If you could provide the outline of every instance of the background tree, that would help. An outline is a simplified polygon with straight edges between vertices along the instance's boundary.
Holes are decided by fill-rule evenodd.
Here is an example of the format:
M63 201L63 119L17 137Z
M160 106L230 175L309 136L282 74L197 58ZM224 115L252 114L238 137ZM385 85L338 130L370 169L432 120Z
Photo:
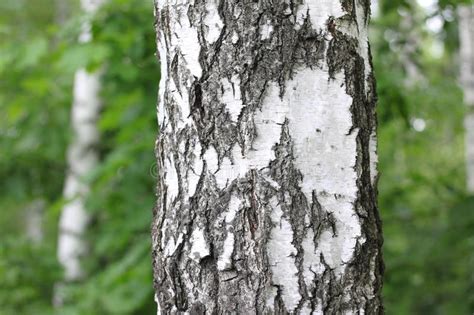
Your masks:
M457 9L459 20L460 57L460 78L463 89L464 99L465 104L468 106L465 121L466 138L465 142L466 150L467 180L467 188L470 193L474 193L474 115L473 111L474 103L474 5L464 4L460 4Z
M64 186L64 197L66 201L62 209L59 222L58 249L58 259L64 269L64 282L72 282L81 280L84 276L84 272L81 260L87 253L87 245L84 238L90 218L85 206L85 202L89 189L88 185L85 181L85 177L97 166L99 158L98 149L99 141L98 120L102 103L99 96L101 83L100 70L93 72L88 72L85 68L77 69L74 77L73 104L71 110L71 119L74 132L74 137L68 148L67 156L68 164L67 174ZM79 43L89 43L92 39L92 33L90 20L99 8L103 1L81 0L81 8L86 13L81 24L81 32L79 36ZM55 302L58 306L63 304L62 285L58 284L56 291Z

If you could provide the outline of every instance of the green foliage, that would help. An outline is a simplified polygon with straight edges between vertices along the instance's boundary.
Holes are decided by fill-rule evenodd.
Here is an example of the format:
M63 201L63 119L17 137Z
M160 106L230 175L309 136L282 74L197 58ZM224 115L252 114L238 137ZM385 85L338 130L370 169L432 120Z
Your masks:
M0 81L0 185L2 214L0 218L0 230L10 236L0 248L0 314L53 314L52 297L54 285L61 277L62 272L56 261L55 248L58 216L62 206L62 189L67 168L66 150L72 136L69 117L72 100L72 86L75 70L84 67L91 71L100 69L102 76L102 92L103 108L99 124L101 135L101 163L88 178L92 193L86 203L94 219L87 233L91 253L83 260L88 275L84 281L68 285L65 289L65 305L59 314L148 314L156 311L153 298L149 228L154 200L155 181L151 172L154 164L154 141L156 134L156 100L159 70L156 60L152 0L109 0L93 19L93 41L85 44L77 43L82 15L70 16L68 22L60 27L53 25L55 0L41 0L31 4L25 1L0 3L0 37L6 41L0 48L0 74L5 80ZM25 237L25 221L28 205L38 199L44 200L48 209L44 226L46 236L41 245L32 246ZM14 27L19 19L23 22L20 28Z
M53 288L51 282L60 279L60 270L55 258L54 246L31 244L31 241L24 238L16 239L10 237L2 239L0 246L0 278L2 281L0 288L0 308L3 315L28 314L47 314L50 310L50 305L53 295Z
M460 89L457 84L458 69L454 64L457 51L457 41L445 41L446 37L457 38L455 20L446 20L441 9L428 16L416 5L394 1L383 1L381 15L374 24L375 64L379 98L379 153L381 176L379 183L379 202L384 224L384 255L386 266L386 275L384 285L384 295L387 314L468 314L473 312L474 282L471 275L473 264L472 223L474 219L472 197L466 197L465 184L463 121L465 110ZM403 14L410 14L415 21L415 28L407 31L418 32L420 40L416 52L410 55L424 79L415 83L408 81L400 51L408 34L400 26ZM434 16L443 16L445 25L441 33L433 33L424 27L425 20ZM437 57L431 53L433 41L444 41L444 54Z
M69 113L70 94L72 80L52 66L56 60L54 44L55 34L48 27L52 14L48 7L54 2L46 0L39 6L37 2L27 5L25 1L2 1L0 5L0 64L0 109L0 209L0 235L2 240L0 246L0 309L2 314L48 314L51 310L53 284L60 278L61 272L55 257L55 233L57 222L50 214L46 214L44 220L51 228L46 231L44 242L36 245L25 237L27 210L35 201L42 200L48 205L56 201L62 190L62 184L65 172L65 150L68 140L67 124Z

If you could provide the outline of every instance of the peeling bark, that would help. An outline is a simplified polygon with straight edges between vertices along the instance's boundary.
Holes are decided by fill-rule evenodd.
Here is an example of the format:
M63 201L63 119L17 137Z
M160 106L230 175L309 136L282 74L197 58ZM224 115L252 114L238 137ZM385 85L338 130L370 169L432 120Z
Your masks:
M238 1L169 0L156 2L157 37L162 76L159 95L158 116L160 133L155 146L160 173L158 184L158 200L152 228L154 275L158 314L297 314L382 313L381 292L383 270L381 225L377 208L375 84L367 35L370 2L365 0L345 1L312 0L308 1Z
M91 172L98 162L98 152L97 147L99 139L99 133L97 123L101 106L101 102L99 98L100 82L100 72L89 73L86 69L79 69L75 74L71 119L74 132L74 138L68 149L68 171L64 187L63 196L66 202L61 212L59 224L58 247L57 251L58 259L64 270L64 282L71 282L80 280L84 274L80 259L86 254L87 246L84 236L89 219L89 215L85 207L85 201L88 191L88 185L84 182L85 176ZM104 0L81 0L81 5L86 15L79 38L79 42L90 42L92 37L90 18L99 8ZM58 284L54 299L54 304L59 307L63 302L61 284Z
M474 193L474 6L465 4L458 7L459 25L460 53L460 65L461 83L464 94L464 101L468 108L465 119L465 138L466 154L467 176L467 189L470 193Z

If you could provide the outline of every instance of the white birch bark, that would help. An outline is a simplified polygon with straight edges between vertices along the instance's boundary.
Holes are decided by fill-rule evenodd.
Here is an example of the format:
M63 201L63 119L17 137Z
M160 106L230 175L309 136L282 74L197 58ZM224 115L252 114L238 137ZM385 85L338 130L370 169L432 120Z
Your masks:
M157 142L157 157L159 168L158 199L152 232L156 297L159 314L377 314L382 312L381 293L383 266L381 255L382 238L376 199L376 141L375 90L367 32L370 2L363 0L250 1L156 0L158 47L161 63L161 76L158 111L160 133Z
M468 108L465 119L465 138L467 174L467 189L470 193L474 193L474 6L465 4L458 7L459 25L460 53L460 79L464 94L464 101Z
M66 201L60 216L59 226L58 247L57 251L58 259L64 269L64 281L68 282L80 280L84 273L81 263L81 256L85 255L87 248L84 236L89 217L84 205L86 196L88 192L88 187L84 180L85 176L98 164L97 146L99 138L99 133L97 125L101 104L99 96L100 86L100 72L89 73L86 69L79 69L75 75L71 118L74 134L74 138L68 149L67 159L68 163L68 172L65 182L63 195ZM88 42L92 39L90 19L102 3L102 0L81 0L82 8L86 15L82 25L82 30L78 41L83 42ZM59 291L55 303L61 304Z

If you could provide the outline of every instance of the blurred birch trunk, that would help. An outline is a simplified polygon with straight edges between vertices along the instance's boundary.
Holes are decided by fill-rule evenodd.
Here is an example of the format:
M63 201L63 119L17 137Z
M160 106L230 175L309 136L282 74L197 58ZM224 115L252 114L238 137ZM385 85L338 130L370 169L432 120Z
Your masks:
M467 113L465 119L465 137L467 176L467 188L469 193L474 193L474 5L469 5L459 5L458 9L459 25L460 53L460 79L464 94L464 101L467 106Z
M84 238L89 218L85 205L85 201L89 190L85 178L98 163L98 154L97 147L99 140L99 133L97 125L101 106L99 95L100 89L100 72L89 73L86 69L79 69L75 74L71 119L73 130L73 140L68 149L67 157L68 165L68 172L65 182L63 196L66 201L60 216L57 255L60 263L64 269L64 283L80 280L84 275L84 271L81 265L81 258L87 253L87 244ZM90 20L104 0L81 0L81 7L85 14L79 41L85 43L92 40L91 24ZM58 284L54 304L59 305L63 303L61 284Z

